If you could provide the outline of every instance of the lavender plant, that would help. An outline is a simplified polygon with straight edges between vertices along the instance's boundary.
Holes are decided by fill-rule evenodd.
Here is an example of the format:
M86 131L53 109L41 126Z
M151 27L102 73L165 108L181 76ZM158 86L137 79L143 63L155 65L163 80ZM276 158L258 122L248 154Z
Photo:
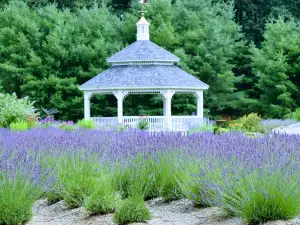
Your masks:
M251 223L260 223L271 220L292 218L300 214L300 204L298 200L300 196L299 180L300 164L300 141L298 136L292 136L273 134L250 138L241 133L225 133L219 136L210 132L196 133L184 136L179 133L151 133L144 131L130 130L123 132L78 129L72 132L50 127L46 129L38 128L22 132L10 132L4 129L0 130L0 179L8 182L0 182L0 224L23 223L30 219L32 203L44 193L52 202L64 199L70 207L84 206L92 214L111 212L115 210L115 204L117 193L121 194L123 198L138 198L143 200L161 196L168 201L184 197L190 198L196 204L221 207L231 214ZM121 218L131 204L129 200L124 204L125 210L117 209L116 218ZM144 206L143 201L139 200L138 208ZM131 213L130 218L137 216ZM106 184L104 189L100 184ZM26 188L22 185L26 183Z

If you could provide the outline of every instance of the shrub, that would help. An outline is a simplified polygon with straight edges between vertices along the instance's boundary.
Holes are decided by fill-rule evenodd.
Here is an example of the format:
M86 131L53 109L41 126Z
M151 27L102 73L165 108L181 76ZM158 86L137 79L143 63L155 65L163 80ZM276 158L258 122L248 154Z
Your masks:
M149 122L148 124L147 118L146 118L143 116L141 116L138 122L137 127L138 129L143 130L148 130L149 128Z
M16 94L8 95L10 94L1 94L0 97L0 109L1 107L0 114L0 127L8 127L12 123L23 121L25 121L28 116L34 116L36 115L35 110L33 106L33 102L30 102L27 97L20 99L17 98Z
M74 131L76 127L75 126L73 122L74 121L68 121L63 123L62 123L58 125L58 128L63 130L66 131Z
M190 135L194 133L203 132L213 132L214 128L214 125L212 124L206 124L204 125L199 128L195 128L190 130L188 133Z
M24 131L29 129L28 123L26 121L22 121L20 122L14 122L10 124L10 130L13 131Z
M159 164L159 160L153 160L149 155L145 156L139 153L132 161L132 162L127 165L119 165L116 171L114 181L115 185L123 198L127 198L131 196L136 195L143 196L144 199L150 199L159 196L159 188L157 184L157 181L160 174L158 171Z
M145 205L145 203L142 197L130 197L130 198L123 200L120 205L116 208L113 219L115 223L119 225L123 225L134 222L146 222L146 221L151 219L151 215L149 210Z
M0 157L4 160L0 161L0 225L9 225L24 224L30 220L32 216L32 207L35 201L41 197L44 192L48 191L52 183L53 176L49 169L42 167L44 166L40 162L35 160L35 157L27 156L23 150L9 154L5 154Z
M37 125L38 117L36 116L27 116L26 121L28 125L28 128L31 129L37 127Z
M77 124L79 128L88 129L93 129L95 128L94 121L91 119L87 119L89 120L81 119L83 120L79 120L77 123Z
M85 197L91 193L97 182L96 178L99 177L99 172L97 168L93 162L79 155L77 155L72 158L68 158L62 159L56 167L58 179L62 185L61 193L57 192L57 194L62 196L63 200L67 203L68 208L75 208L83 205Z
M166 178L168 179L165 179L160 188L160 195L166 202L177 200L183 198L183 195L182 190L176 180L176 177L172 174L171 174L167 177Z
M262 127L260 125L261 119L259 115L255 113L251 113L251 114L243 116L240 120L241 126L241 127L244 131L251 132L262 132Z
M40 123L42 127L46 128L50 126L51 126L51 123L52 125L55 121L53 117L48 115L49 116L47 116L43 119L42 119L38 122Z
M49 204L53 204L62 200L63 200L63 198L62 191L60 190L55 190L55 187L53 187L53 190L49 191L44 194L44 197L47 198Z
M286 118L292 119L298 121L300 121L300 108L298 108L293 112L284 116Z
M86 209L91 215L100 214L112 213L115 210L116 194L111 178L106 176L107 177L101 177L97 183L96 182L95 187L93 191L90 196L86 197L84 201L84 205Z
M12 225L19 224L24 224L30 220L32 216L32 207L34 202L37 198L36 189L32 185L20 180L11 181L7 182L1 184L0 193L0 224Z

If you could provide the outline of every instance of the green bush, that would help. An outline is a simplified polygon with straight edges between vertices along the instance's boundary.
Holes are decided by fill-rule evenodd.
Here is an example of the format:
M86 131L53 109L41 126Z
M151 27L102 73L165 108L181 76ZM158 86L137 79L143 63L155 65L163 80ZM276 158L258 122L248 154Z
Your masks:
M210 124L206 124L198 128L191 129L188 133L189 135L200 132L213 132L214 128L214 125Z
M101 177L95 186L95 188L93 192L90 196L86 197L84 201L84 205L86 209L91 215L100 214L105 214L114 212L115 208L116 196L116 192L113 186L112 179L109 177Z
M114 179L114 183L122 197L123 198L127 198L131 196L136 195L142 196L145 200L153 198L159 196L158 177L162 174L158 171L161 161L157 160L153 160L150 156L145 156L141 154L137 156L133 159L133 163L125 166L123 165L118 165L115 172Z
M296 174L287 180L284 176L277 171L273 173L265 169L260 175L259 172L254 172L248 176L244 176L243 180L239 181L235 187L227 187L222 194L223 199L222 200L221 207L235 216L237 216L250 224L260 224L274 220L289 220L299 215L300 211L300 206L299 201L300 195L300 191L298 187L299 178Z
M12 123L18 122L25 121L27 117L34 116L36 116L35 109L33 106L33 102L30 102L27 97L20 99L19 100L15 94L10 95L8 94L0 94L0 127L8 127Z
M71 121L67 121L69 122L65 122L58 125L58 128L63 130L66 131L74 131L76 128L73 122Z
M68 159L69 158L63 159L57 163L56 172L58 179L62 185L61 193L57 192L55 196L53 192L51 198L55 199L60 197L60 194L67 205L70 208L74 208L82 206L86 197L86 196L90 195L97 182L97 177L99 177L100 171L98 171L98 165L96 166L91 160L85 159L83 155L82 158L79 154L78 156Z
M21 176L19 176L13 180L7 179L1 180L0 189L0 225L9 225L24 224L30 220L32 216L32 207L34 203L40 196L41 192L32 185L27 181L22 180Z
M148 130L149 128L149 124L147 120L147 118L143 117L141 117L138 122L137 127L138 129L143 130Z
M30 129L34 128L38 126L38 117L36 116L27 116L26 121L28 125L28 129Z
M246 131L247 132L263 132L263 128L261 126L261 120L262 120L260 116L259 115L255 113L251 113L251 114L243 116L240 120L240 122L242 130Z
M51 190L44 194L44 197L47 198L49 204L53 204L62 200L63 200L63 196L61 190Z
M28 123L26 121L22 121L20 122L14 122L10 124L10 130L13 131L24 131L29 129Z
M87 119L89 120L81 119L83 120L79 120L77 123L77 124L79 128L88 129L94 129L95 127L94 121L91 119Z
M287 118L295 120L300 121L300 108L297 108L295 111L289 114L285 115L285 118Z
M146 221L151 219L151 215L149 210L145 205L145 203L142 196L140 197L131 197L122 201L120 205L116 208L113 219L115 223L119 225L123 225L134 222L146 222Z
M176 177L173 175L175 174L171 174L166 178L168 179L165 179L160 188L160 195L166 202L177 200L183 198L183 195L182 190L176 180Z

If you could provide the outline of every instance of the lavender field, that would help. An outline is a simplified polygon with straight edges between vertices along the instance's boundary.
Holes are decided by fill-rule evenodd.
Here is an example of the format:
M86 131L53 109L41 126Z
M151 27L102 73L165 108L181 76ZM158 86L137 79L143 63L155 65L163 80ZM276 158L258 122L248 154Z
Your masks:
M0 224L20 224L28 222L32 215L32 204L40 198L48 198L49 204L64 200L69 208L84 206L90 215L114 213L114 221L118 224L125 224L129 222L139 222L148 220L151 216L143 201L161 196L166 202L187 197L199 206L217 206L227 211L229 215L238 217L250 224L258 224L266 221L281 219L286 220L300 215L300 136L276 135L266 135L252 139L241 133L225 133L220 136L207 132L183 136L178 133L163 133L151 134L145 131L130 131L122 132L87 130L65 131L54 128L34 129L22 132L11 132L5 129L0 130ZM133 214L129 215L128 210Z

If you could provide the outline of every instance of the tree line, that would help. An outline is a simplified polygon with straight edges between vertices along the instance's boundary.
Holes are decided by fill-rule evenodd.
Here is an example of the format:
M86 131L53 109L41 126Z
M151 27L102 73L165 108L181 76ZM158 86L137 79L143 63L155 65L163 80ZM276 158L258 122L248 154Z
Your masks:
M181 58L179 66L211 86L205 93L205 102L206 114L213 116L227 115L238 116L252 112L257 112L265 117L282 118L300 106L300 42L299 13L296 9L300 4L300 0L274 0L269 1L239 0L234 1L214 0L149 0L146 17L151 23L151 40ZM59 113L55 116L63 120L76 120L83 117L83 97L78 86L108 68L107 58L136 40L136 23L139 18L139 5L136 1L132 2L119 0L44 0L40 1L24 0L15 0L11 1L1 0L0 5L0 92L15 93L20 97L27 96L34 101L37 108L57 108ZM149 95L127 96L124 105L125 115L136 115L143 114L162 115L162 100L160 96ZM98 95L92 98L92 116L116 116L116 98L111 95ZM196 111L194 95L175 95L173 101L173 113L179 115L190 115Z

